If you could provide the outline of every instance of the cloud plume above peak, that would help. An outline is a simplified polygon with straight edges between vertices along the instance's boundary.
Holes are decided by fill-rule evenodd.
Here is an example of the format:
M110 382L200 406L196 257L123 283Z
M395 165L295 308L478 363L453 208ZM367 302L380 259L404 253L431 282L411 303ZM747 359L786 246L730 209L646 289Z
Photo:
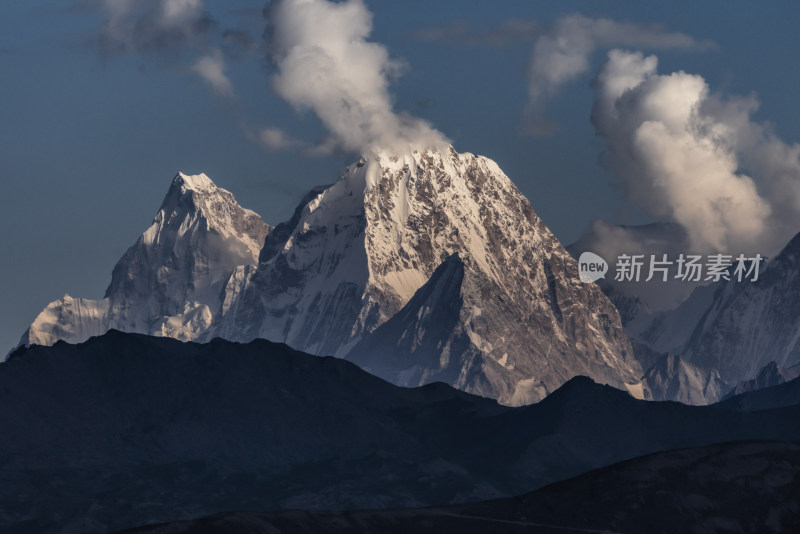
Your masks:
M298 110L312 110L331 133L339 149L366 153L376 150L406 151L411 147L423 147L448 143L444 136L423 120L394 111L388 85L402 71L402 64L390 58L384 46L367 40L372 30L372 15L361 0L349 0L337 3L324 0L275 0L266 10L270 58L278 71L271 81L275 92Z
M683 227L693 252L750 253L775 254L800 228L800 146L785 144L765 126L753 121L751 117L758 105L754 98L724 98L711 92L702 76L682 72L658 75L656 56L612 49L595 82L596 98L591 118L596 130L607 142L606 160L611 170L624 186L630 201L647 210L658 219L676 223Z

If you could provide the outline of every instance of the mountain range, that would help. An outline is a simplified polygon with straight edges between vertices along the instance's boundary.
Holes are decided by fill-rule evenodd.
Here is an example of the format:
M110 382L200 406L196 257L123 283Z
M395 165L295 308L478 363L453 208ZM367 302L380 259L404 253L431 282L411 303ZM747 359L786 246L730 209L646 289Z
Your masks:
M177 174L152 224L116 264L104 299L97 301L66 296L47 305L23 335L19 345L52 344L59 339L77 343L112 329L205 342L217 337L244 343L262 337L312 354L341 356L396 384L410 387L437 381L514 406L539 401L574 376L586 376L647 399L705 404L717 401L742 382L751 381L770 361L784 369L800 364L799 235L763 267L757 283L719 282L698 287L674 310L650 313L642 301L616 292L614 284L581 283L576 262L536 214L528 201L492 160L450 149L422 150L401 156L378 152L345 168L333 184L314 188L304 196L289 220L272 227L205 176Z
M528 201L493 161L450 148L395 155L377 152L345 168L334 183L310 190L287 221L272 227L204 175L176 174L152 223L118 262L103 300L64 297L47 305L0 367L0 526L4 532L102 532L141 527L141 532L212 531L220 526L258 531L435 531L550 532L572 529L631 532L792 530L800 518L793 496L800 414L798 272L800 237L763 266L757 283L721 282L698 287L674 310L651 313L641 299L615 291L613 284L582 283L575 260L538 217ZM749 488L746 496L728 490L737 483Z
M271 228L252 212L241 208L230 193L217 187L205 176L176 176L154 221L117 264L103 301L65 297L48 305L23 336L21 345L54 343L58 338L75 343L111 329L206 342L216 337L244 342L263 337L314 354L347 357L397 384L412 386L438 381L515 406L538 401L574 376L585 375L622 389L637 385L643 374L615 308L597 286L579 281L576 263L533 210L529 202L492 160L470 154L460 154L451 149L419 151L401 157L379 153L345 168L333 185L313 189L303 198L290 220Z

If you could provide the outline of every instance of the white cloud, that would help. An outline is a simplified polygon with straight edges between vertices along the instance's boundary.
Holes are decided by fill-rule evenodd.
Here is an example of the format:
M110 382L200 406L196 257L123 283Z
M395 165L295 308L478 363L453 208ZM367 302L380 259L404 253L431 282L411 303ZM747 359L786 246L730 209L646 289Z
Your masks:
M258 140L262 146L271 150L283 150L300 147L304 144L300 141L293 138L280 129L275 127L267 127L258 132Z
M610 168L623 184L629 200L646 209L658 219L678 223L685 231L694 252L752 253L773 254L800 229L800 145L786 145L765 126L752 121L751 116L758 106L754 98L724 98L711 94L704 78L681 71L665 75L657 74L657 57L613 49L595 81L596 97L591 118L598 132L608 143L607 161Z
M211 86L215 94L222 97L230 99L235 98L235 92L232 84L225 72L225 64L222 52L218 49L211 49L207 54L198 59L191 69Z
M212 24L204 8L203 0L100 0L100 4L105 16L101 33L101 43L105 52L118 52L141 51L146 52L172 50L190 43L205 33Z
M657 26L648 26L631 23L622 23L606 18L592 19L579 14L559 18L552 28L537 39L530 59L528 85L529 101L529 111L535 114L540 112L543 102L554 94L563 84L573 80L590 69L590 55L599 48L621 46L652 49L711 47L709 42L699 42L687 35L675 32L668 32Z
M162 0L160 8L161 16L158 22L163 26L169 28L179 28L190 24L202 17L204 9L203 0Z
M293 137L280 128L274 126L258 127L251 126L248 121L243 118L239 120L239 127L248 140L267 150L274 151L307 148L306 143Z
M98 4L105 16L100 36L100 42L104 53L128 53L157 54L167 59L168 64L178 61L189 64L189 70L199 75L212 89L216 95L229 99L235 98L234 88L226 73L225 59L220 48L213 46L213 37L209 31L215 25L204 7L204 0L99 0Z
M270 40L270 55L278 70L271 83L275 91L298 110L311 109L329 130L340 147L344 150L366 152L379 149L403 152L411 147L420 147L448 143L444 136L423 120L394 111L389 91L389 81L400 73L402 64L390 58L386 49L379 44L367 41L372 28L372 16L361 0L352 0L336 3L323 0L275 0L268 9Z
M751 118L758 108L758 102L754 96L722 98L718 95L711 95L703 104L701 111L705 116L714 117L715 121L706 121L705 128L722 145L736 154L739 166L757 178L758 189L770 204L772 215L769 221L769 233L763 238L764 248L771 252L776 251L800 230L800 143L785 143L773 132L769 125L755 122Z

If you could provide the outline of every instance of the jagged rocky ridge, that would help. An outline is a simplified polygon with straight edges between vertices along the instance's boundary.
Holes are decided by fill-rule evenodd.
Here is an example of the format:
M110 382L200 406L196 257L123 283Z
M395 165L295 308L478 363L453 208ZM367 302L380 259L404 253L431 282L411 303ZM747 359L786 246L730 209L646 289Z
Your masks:
M643 394L645 399L658 401L671 400L693 405L704 405L713 403L719 400L727 389L727 384L719 377L719 373L715 369L705 370L697 367L672 354L667 354L659 358L656 362L645 374L642 380Z
M227 232L231 244L246 252L221 266L204 253L204 265L213 276L197 276L197 257L192 255L186 268L163 251L176 249L168 240L147 238L174 219L193 219L193 211L181 201L172 219L163 207L153 226L115 268L115 277L98 311L62 301L53 302L34 323L22 343L51 343L60 338L76 342L111 328L203 341L218 337L244 342L259 337L286 343L307 352L351 357L398 384L413 386L442 378L457 387L515 405L539 400L575 375L587 375L620 388L639 382L642 373L615 308L595 285L580 283L575 262L538 217L525 198L492 160L448 149L417 152L401 157L380 153L345 168L335 184L310 191L291 218L271 231L228 197L216 203L232 214L229 225L242 218L250 222ZM406 306L420 306L438 268L457 254L459 280L451 280L446 298L454 299L446 327L429 310L443 303L423 302L412 317ZM189 185L167 195L196 197ZM222 191L203 181L204 192ZM391 328L375 330L397 316ZM263 247L247 246L265 236ZM202 235L203 225L198 223L196 235ZM398 328L402 310L405 324Z

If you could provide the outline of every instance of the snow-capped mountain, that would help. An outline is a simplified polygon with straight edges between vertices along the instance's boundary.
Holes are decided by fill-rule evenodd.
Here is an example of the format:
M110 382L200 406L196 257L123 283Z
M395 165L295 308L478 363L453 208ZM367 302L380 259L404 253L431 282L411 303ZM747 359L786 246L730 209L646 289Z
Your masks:
M462 389L516 404L538 400L573 376L585 374L619 387L638 382L641 373L615 308L596 286L579 282L576 263L537 216L526 199L492 160L450 150L430 150L399 157L379 153L346 168L336 183L309 195L289 222L278 226L267 238L257 269L246 269L229 284L228 294L237 295L236 302L217 316L216 332L229 339L245 340L260 337L282 341L307 352L345 356L352 353L359 363L401 385L415 385L441 379ZM431 308L449 308L448 323L443 326ZM391 327L367 336L395 316L404 328ZM411 342L406 330L427 333ZM417 306L421 300L427 301L411 315L403 306ZM447 283L447 288L422 288L426 284ZM440 280L433 275L442 264L445 271ZM383 366L392 357L394 372ZM401 362L395 358L399 350L406 358ZM456 254L449 268L445 261Z
M668 353L681 357L679 369L688 364L706 378L710 378L709 372L717 370L722 384L738 385L736 391L747 391L771 385L780 378L781 371L800 364L800 233L780 253L761 266L758 281L723 280L696 288L689 297L674 310L634 315L623 313L625 328L631 339L638 358L645 366L650 366ZM683 389L698 386L690 396L709 400L704 380L687 380L681 383ZM639 312L642 308L637 301L622 298L605 288L612 301L624 307L628 302ZM672 400L682 400L688 397L684 393L676 397L663 397ZM678 391L668 388L664 391Z
M262 243L270 228L258 215L239 206L231 193L218 187L204 174L191 176L179 173L175 177L163 202L151 225L127 251L114 268L111 282L102 300L93 300L66 296L49 304L36 318L22 338L20 344L51 345L60 339L70 342L80 342L113 328L133 332L190 340L202 336L211 324L212 314L222 306L222 291L236 266L256 264Z
M701 367L718 369L721 377L729 383L736 383L753 378L765 366L772 361L781 367L787 368L800 363L800 233L786 245L782 251L761 267L760 279L751 283L730 282L725 284L683 348L681 355L685 360Z
M738 288L734 285L723 280L719 282L695 288L688 298L675 309L650 314L646 317L639 317L639 321L634 320L626 325L626 330L630 335L656 352L666 353L681 352L696 328L708 318L709 310L726 302L733 296Z
M392 351L402 351L405 359L392 364L398 370L388 378L407 386L443 379L463 389L515 404L536 401L579 373L621 388L637 383L642 374L615 308L596 285L579 282L576 263L534 212L529 202L492 160L450 149L417 151L403 156L378 153L345 168L334 185L312 189L289 220L271 230L253 213L239 207L230 194L215 187L206 177L178 176L154 223L116 266L113 279L104 301L56 301L35 321L23 342L50 344L60 338L78 342L110 328L202 341L218 336L235 341L267 338L310 353L352 357L379 374ZM438 281L431 276L442 266L451 285L432 292L448 302L413 297ZM403 310L402 327L375 330ZM432 308L450 307L449 323L443 327ZM406 307L420 306L412 317Z

